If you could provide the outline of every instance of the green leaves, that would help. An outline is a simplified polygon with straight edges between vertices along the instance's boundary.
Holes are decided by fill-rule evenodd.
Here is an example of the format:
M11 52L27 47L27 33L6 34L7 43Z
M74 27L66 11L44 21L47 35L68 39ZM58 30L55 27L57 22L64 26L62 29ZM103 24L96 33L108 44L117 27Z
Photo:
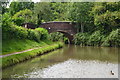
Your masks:
M105 46L111 46L112 47L113 46L120 47L120 29L118 29L113 31L108 35L108 36L105 41L102 45Z
M94 15L94 23L97 28L96 29L101 31L106 34L108 34L113 30L117 29L120 25L119 21L120 19L120 12L118 7L120 7L120 3L119 5L120 2L107 2L103 3L95 3L95 5L92 9L91 13L95 14Z
M53 32L55 33L50 33L49 38L50 40L54 41L58 41L63 40L63 34L59 32Z
M11 2L9 10L10 14L13 15L17 13L15 12L19 12L21 10L28 9L32 10L34 7L34 2Z
M40 34L41 34L40 40L44 40L48 39L48 31L46 29L42 28L36 28L35 31L36 31Z
M87 45L88 39L89 39L89 35L86 33L77 33L74 37L74 42L76 45L80 45L84 46Z
M94 32L89 38L89 42L88 40L89 45L94 46L100 46L102 43L102 41L104 37L104 35L102 35L100 31L98 31Z
M33 14L31 10L27 9L23 10L22 10L16 13L13 17L13 19L18 19L19 18L24 19L24 23L28 22L32 22L32 14Z
M105 36L100 33L102 32L99 31L98 31L94 32L94 33L90 35L87 33L77 33L74 37L74 42L76 45L87 46L87 45L90 46L100 46L104 41Z

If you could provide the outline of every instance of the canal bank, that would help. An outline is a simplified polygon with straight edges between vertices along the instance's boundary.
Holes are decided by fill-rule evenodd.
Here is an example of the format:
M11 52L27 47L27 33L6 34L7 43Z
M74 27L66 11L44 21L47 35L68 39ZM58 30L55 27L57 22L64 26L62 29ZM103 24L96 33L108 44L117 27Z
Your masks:
M3 72L2 77L5 78L118 78L118 49L120 48L106 47L83 47L75 45L64 45L64 47L48 53L48 54L40 56L38 56L34 58L30 59L20 63L13 66L8 67L1 72ZM111 71L114 72L114 75L111 74Z
M59 48L63 47L63 43L59 42L54 44L48 45L47 45L43 47L36 49L34 49L30 51L25 52L18 54L8 56L1 58L0 58L2 61L2 65L1 65L3 69L9 66L14 65L16 64L24 61L35 57L38 56L39 56L52 51Z

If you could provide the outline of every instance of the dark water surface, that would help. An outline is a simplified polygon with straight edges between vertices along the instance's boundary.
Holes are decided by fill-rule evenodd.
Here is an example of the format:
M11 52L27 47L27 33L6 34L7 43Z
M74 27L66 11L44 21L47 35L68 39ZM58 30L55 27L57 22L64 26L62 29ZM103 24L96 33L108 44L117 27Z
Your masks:
M65 45L64 48L51 52L42 56L38 57L32 59L4 69L2 74L3 76L3 78L118 78L118 48L102 47L83 47L72 45ZM113 72L114 74L113 76L112 74ZM111 72L112 70L112 73Z

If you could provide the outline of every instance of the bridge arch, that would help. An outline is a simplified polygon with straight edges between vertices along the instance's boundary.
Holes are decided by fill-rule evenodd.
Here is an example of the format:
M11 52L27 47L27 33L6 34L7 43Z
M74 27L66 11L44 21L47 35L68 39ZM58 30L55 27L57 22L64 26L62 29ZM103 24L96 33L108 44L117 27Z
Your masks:
M53 21L53 22L42 23L39 27L41 27L47 29L49 33L55 32L59 32L63 33L66 37L68 37L70 43L72 44L73 42L73 37L77 32L76 28L75 27L75 23L70 22L66 22L58 21L60 22L56 21L58 22Z
M57 30L49 33L58 32L63 33L65 37L67 37L69 40L69 44L72 44L73 42L73 35L68 33L69 32L66 32L62 30Z

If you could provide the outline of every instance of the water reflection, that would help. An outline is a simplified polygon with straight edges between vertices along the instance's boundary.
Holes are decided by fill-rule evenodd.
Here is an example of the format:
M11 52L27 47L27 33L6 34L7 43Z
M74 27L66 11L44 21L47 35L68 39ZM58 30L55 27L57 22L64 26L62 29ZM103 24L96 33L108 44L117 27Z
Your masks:
M59 77L56 73L58 73L62 74L62 73L64 74L59 76L64 77L68 77L69 79L69 75L71 74L71 77L76 77L74 78L79 77L79 78L84 74L84 76L82 77L91 77L87 74L88 72L89 74L89 75L101 73L98 70L97 72L94 70L91 72L92 67L93 69L92 65L94 65L94 68L96 67L102 66L103 71L103 75L99 76L96 76L97 77L117 77L117 75L111 76L108 73L110 73L110 70L114 70L116 74L117 72L118 54L118 48L102 47L83 47L72 45L65 45L65 47L61 49L54 51L46 55L40 56L42 57L37 57L35 58L24 62L10 67L3 70L3 78L20 77L32 77L37 78L49 76L47 78L52 76L53 77ZM66 66L70 67L75 73L71 73L70 72ZM62 66L64 67L63 71L59 72L59 68ZM56 70L55 73L53 72L51 72L54 74L49 75L48 73L51 73L49 70L52 71L55 69ZM105 69L106 71L108 75L104 76L104 75ZM77 69L75 69L71 68L70 66L73 66ZM56 66L57 66L57 68L53 67ZM92 77L96 77L94 76L90 76ZM63 73L66 72L67 74ZM75 67L74 65L75 65L77 66ZM102 68L97 68L100 69ZM76 70L79 69L81 70ZM67 76L62 76L65 75ZM56 76L54 75L56 74ZM70 63L72 64L69 64ZM82 74L79 74L80 73ZM76 73L76 76L75 75Z

